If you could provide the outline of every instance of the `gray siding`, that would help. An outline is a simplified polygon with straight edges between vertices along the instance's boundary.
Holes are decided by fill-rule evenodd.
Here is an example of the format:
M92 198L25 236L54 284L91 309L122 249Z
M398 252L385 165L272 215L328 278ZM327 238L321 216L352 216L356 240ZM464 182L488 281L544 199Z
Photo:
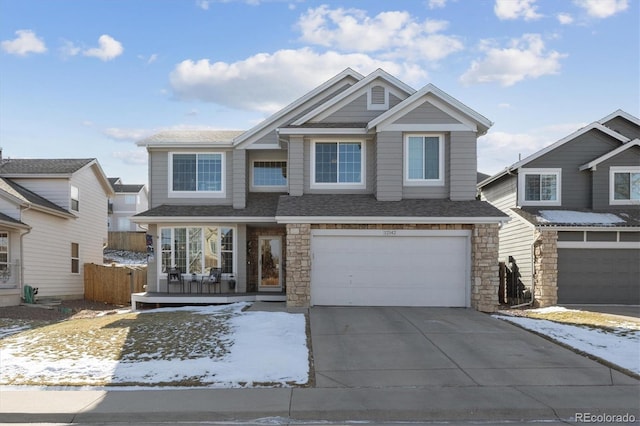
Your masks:
M516 193L517 189L517 176L513 175L507 175L483 188L481 194L481 199L490 203L499 209L505 212L512 208L515 208L517 203Z
M336 123L368 122L385 112L384 110L367 110L367 95L363 94L352 102L340 109L323 120L321 122Z
M618 155L599 164L594 172L586 171L583 173L591 173L593 182L593 209L616 208L628 209L629 205L609 205L610 196L609 192L610 186L610 166L636 166L640 165L640 147L636 146L626 150Z
M246 150L242 149L237 149L233 151L232 172L233 177L232 182L232 191L233 207L237 209L241 209L246 207L247 179L246 154Z
M377 134L377 152L376 167L377 171L376 182L376 198L381 201L398 201L402 199L403 169L403 150L402 146L403 142L402 136L402 132L381 132Z
M289 194L293 196L301 196L304 192L304 182L305 176L304 165L305 159L304 161L305 144L301 136L291 136L289 141L288 176Z
M375 180L375 156L376 150L371 146L375 143L370 140L364 141L365 151L365 162L364 166L365 172L365 187L356 189L341 189L338 185L328 189L320 188L311 188L312 177L311 173L312 141L305 137L303 162L304 166L304 193L324 194L333 193L373 193L373 189ZM320 139L324 140L331 141L356 140L352 137L344 138L335 135L331 135Z
M640 138L640 127L622 117L616 117L604 123L605 126L631 139Z
M409 112L394 122L396 124L411 124L416 123L439 124L457 124L461 123L428 102L424 102L423 104Z
M530 289L533 281L533 268L532 264L533 260L532 255L531 246L533 242L533 234L534 228L526 223L523 219L518 217L512 212L508 210L511 220L503 225L499 232L499 260L508 264L509 255L514 258L519 269L520 279L526 287Z
M590 173L586 171L579 171L579 166L595 159L619 146L620 142L594 129L572 140L527 164L524 168L562 168L562 177L561 200L563 208L572 209L588 209L592 207L592 187Z
M186 152L225 152L225 196L220 198L206 197L199 197L195 198L185 197L175 197L169 198L168 194L169 188L168 164L169 150L152 150L149 154L149 167L151 171L150 194L151 208L164 204L185 205L195 204L208 205L224 204L228 205L232 205L233 187L233 151L225 150L197 150L183 150ZM171 152L181 152L177 150L171 150Z
M450 199L454 201L468 200L472 200L476 198L477 163L476 134L473 132L451 132L450 144L451 150L449 166L450 185Z

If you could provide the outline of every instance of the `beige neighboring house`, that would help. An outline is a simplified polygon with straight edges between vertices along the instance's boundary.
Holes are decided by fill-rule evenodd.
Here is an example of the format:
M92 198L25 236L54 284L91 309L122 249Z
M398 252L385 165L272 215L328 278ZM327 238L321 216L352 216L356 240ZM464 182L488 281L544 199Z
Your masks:
M103 248L107 240L107 213L105 207L113 192L105 174L96 159L0 159L0 306L19 305L26 285L38 288L37 298L53 297L64 299L84 298L83 265L87 263L103 263Z
M147 210L149 205L146 185L142 184L123 184L120 177L108 178L108 179L115 194L109 200L109 214L108 220L110 232L145 232L145 228L131 221L131 217L136 214Z

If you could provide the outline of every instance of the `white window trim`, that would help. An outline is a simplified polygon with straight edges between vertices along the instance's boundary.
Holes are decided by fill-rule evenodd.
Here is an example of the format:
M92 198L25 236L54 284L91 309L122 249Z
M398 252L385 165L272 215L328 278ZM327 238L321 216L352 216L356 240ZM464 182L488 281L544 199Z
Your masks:
M367 110L389 110L389 91L387 87L383 85L379 84L374 84L367 89ZM384 90L384 104L376 104L372 103L372 97L371 93L374 87L382 87Z
M445 135L441 133L406 133L404 136L403 146L404 154L403 153L404 183L405 186L444 186L445 178L444 180L445 172ZM409 137L438 137L439 141L439 175L438 179L409 179L409 152L408 147Z
M609 169L609 205L640 205L640 200L618 200L614 199L615 189L615 178L614 180L615 173L640 173L640 167L634 166L611 166Z
M71 265L72 266L71 270L71 274L75 275L79 275L81 272L81 265L80 261L81 257L80 250L80 245L79 243L71 242L71 254L70 258L72 262ZM78 247L78 257L73 257L73 244L76 244ZM77 260L78 262L78 270L77 272L73 272L73 260Z
M341 138L337 139L315 139L311 140L310 159L310 188L327 189L361 189L366 188L366 145L365 140L360 139ZM316 150L315 147L317 143L334 143L338 144L343 143L360 143L361 149L361 181L357 183L350 182L346 183L335 182L337 183L316 183L315 180L316 173L315 172L315 154Z
M253 160L252 159L250 170L250 190L257 192L282 192L287 190L288 186L289 166L287 158L281 159L262 159L258 158ZM256 162L282 162L286 163L287 169L287 184L283 185L254 185L254 167Z
M80 202L79 197L80 199L79 192L79 187L78 187L74 185L70 185L70 202L69 206L71 210L75 212L79 212L79 207ZM76 209L73 208L73 201L77 201L77 206L78 208ZM74 196L74 192L76 192L76 195L74 199Z
M176 152L168 152L168 174L167 178L168 186L168 198L222 198L226 197L226 153L221 151L211 152L201 152L180 151ZM216 154L221 156L221 191L173 191L173 156L176 154L183 154L204 155Z
M518 172L518 206L560 206L562 203L562 168L521 168ZM525 200L525 175L539 175L541 174L552 175L556 175L556 190L557 188L556 200L541 200L539 201Z

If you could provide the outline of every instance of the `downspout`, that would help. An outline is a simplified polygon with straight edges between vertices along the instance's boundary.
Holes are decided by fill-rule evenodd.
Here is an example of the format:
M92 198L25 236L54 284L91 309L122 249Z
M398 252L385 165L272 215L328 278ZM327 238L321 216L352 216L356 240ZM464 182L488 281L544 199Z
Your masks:
M30 227L28 230L20 235L20 284L20 290L21 298L24 291L24 237L29 234L32 230ZM21 210L21 220L22 218L22 212L31 209L31 204L28 204L24 210Z

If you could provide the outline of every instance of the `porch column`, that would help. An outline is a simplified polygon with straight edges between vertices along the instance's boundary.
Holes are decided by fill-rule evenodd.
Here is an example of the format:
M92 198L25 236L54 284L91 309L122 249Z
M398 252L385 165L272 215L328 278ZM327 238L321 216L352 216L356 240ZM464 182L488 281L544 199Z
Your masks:
M311 228L310 224L286 224L286 257L287 261L286 270L286 281L287 307L310 307L310 278L311 264L310 241L310 232Z
M557 246L557 231L553 230L536 230L534 234L534 268L533 281L535 307L547 307L557 304L557 275L558 271L557 264L558 257Z
M497 310L499 306L498 296L499 282L499 257L498 253L499 241L499 228L498 224L475 224L473 231L472 239L471 296L471 306L478 311L487 312L493 312Z

